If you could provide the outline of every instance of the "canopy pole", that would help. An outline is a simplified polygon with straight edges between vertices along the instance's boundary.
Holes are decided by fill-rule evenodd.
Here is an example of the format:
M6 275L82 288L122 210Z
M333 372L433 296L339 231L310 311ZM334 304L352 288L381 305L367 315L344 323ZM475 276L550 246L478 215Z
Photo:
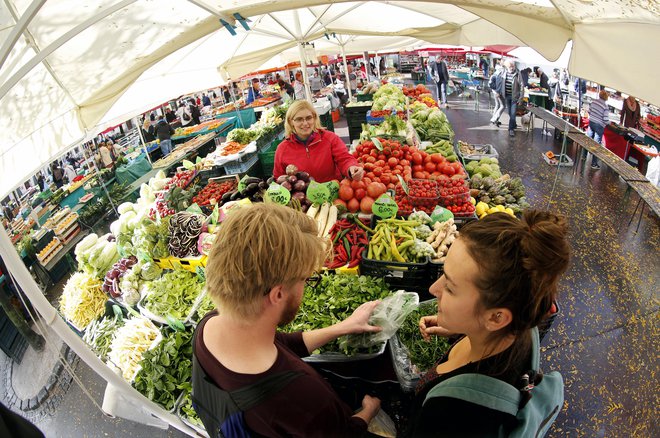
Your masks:
M311 89L309 84L307 70L307 65L304 47L305 43L306 42L302 41L298 43L299 53L304 85L305 91L305 96L306 98L311 104L312 100L311 93Z
M349 101L352 100L352 93L351 89L349 76L344 48L344 44L340 43L341 52L344 68L345 83L347 87L348 91Z

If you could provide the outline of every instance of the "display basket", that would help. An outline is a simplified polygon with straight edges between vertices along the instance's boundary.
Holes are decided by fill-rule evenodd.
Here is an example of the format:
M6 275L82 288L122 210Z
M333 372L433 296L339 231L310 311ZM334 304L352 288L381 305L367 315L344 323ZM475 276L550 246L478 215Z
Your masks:
M372 110L369 110L366 115L366 119L367 123L372 124L379 124L384 122L385 120L385 116L377 117L372 117L371 112L372 114ZM396 110L392 110L390 115L396 116L397 115L397 111Z
M551 157L546 153L542 154L543 158L547 164L552 166L567 167L572 167L574 164L573 160L569 156L565 154L558 155L554 155Z
M246 154L238 159L232 162L226 163L224 166L225 173L228 175L241 174L245 173L257 163L258 159L258 155L255 151L255 153Z
M137 305L137 308L142 316L158 324L163 325L167 325L169 324L168 320L165 316L156 314L146 308L145 303L150 294L148 292L140 299ZM190 310L184 319L179 321L185 325L192 325L191 315L194 313L193 311L194 303Z
M476 149L475 153L463 155L460 150L457 144L455 148L457 155L465 161L476 161L480 160L484 158L498 158L499 154L493 145L489 144L476 144L472 146Z
M375 358L383 354L387 345L387 341L384 341L376 351L372 353L357 353L349 356L339 352L331 352L316 354L312 354L309 356L301 358L304 361L310 363L326 363L349 362L361 361Z
M215 165L209 169L200 170L199 175L200 179L200 183L204 185L207 184L210 179L220 177L225 175L224 167Z
M368 251L365 249L360 265L360 270L361 274L384 279L391 289L395 290L402 289L411 292L421 293L427 292L432 282L430 282L427 270L428 258L423 263L407 263L375 260L367 258Z

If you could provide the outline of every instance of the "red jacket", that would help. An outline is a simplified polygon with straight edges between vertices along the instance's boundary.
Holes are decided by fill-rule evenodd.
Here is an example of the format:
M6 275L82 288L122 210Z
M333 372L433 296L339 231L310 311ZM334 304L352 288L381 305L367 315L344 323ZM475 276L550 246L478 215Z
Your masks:
M359 165L356 159L349 153L346 145L335 133L322 129L311 134L307 147L293 134L278 146L275 156L273 175L276 178L284 174L287 165L294 164L299 170L308 172L317 182L326 182L334 179L341 180L343 175L347 176L350 167Z

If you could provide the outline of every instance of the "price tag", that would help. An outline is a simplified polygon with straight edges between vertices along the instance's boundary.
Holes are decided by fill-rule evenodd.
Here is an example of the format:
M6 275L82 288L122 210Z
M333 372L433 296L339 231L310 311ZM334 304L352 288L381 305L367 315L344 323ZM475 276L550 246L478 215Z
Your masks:
M175 318L170 315L167 315L166 318L167 323L169 327L176 331L184 331L185 327L183 323L179 320Z
M374 137L370 139L374 144L374 145L379 151L383 151L383 147L382 144L378 138Z
M322 204L329 201L330 197L330 192L327 186L323 184L320 184L315 181L311 181L307 189L306 193L306 197L313 203L318 204ZM337 193L338 191L338 184L337 186Z
M440 222L441 223L453 218L454 216L452 212L448 210L441 206L437 206L434 210L431 215L432 223Z
M338 182L335 180L334 180L327 182L323 184L328 188L329 193L329 197L328 202L332 202L338 198L338 192L340 187Z
M205 269L203 266L197 266L196 269L196 273L199 281L203 283L205 283L206 282Z
M195 214L199 214L203 215L204 214L203 212L197 203L193 203L193 204L189 206L186 210L188 212Z
M267 199L271 202L276 203L282 205L288 205L291 198L291 195L289 191L280 185L276 183L271 183L266 193Z
M183 167L188 170L191 170L195 168L195 164L188 160L183 160L182 163Z
M374 203L372 207L372 212L381 218L385 219L394 217L398 211L398 206L394 200L390 195L386 193L380 196Z
M409 188L405 181L404 180L400 175L397 175L398 178L400 183L401 183L402 188L406 194L407 195L409 195Z
M216 224L219 222L220 210L219 212L218 204L216 204L210 216L209 217L209 224L215 225Z
M245 189L247 186L246 182L248 178L251 178L246 174L239 182L237 189L239 192Z

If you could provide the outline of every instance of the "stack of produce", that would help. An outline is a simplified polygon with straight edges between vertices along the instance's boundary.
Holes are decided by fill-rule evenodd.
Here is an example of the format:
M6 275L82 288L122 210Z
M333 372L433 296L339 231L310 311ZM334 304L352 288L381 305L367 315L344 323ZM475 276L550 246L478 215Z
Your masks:
M197 247L197 241L202 229L204 220L203 216L186 212L179 212L171 217L169 223L169 231L170 239L168 245L169 253L178 258L184 258L190 256L195 256L199 255Z
M229 132L226 138L227 142L235 142L239 144L244 145L248 144L257 138L257 132L253 130L242 128L236 128Z
M230 192L236 189L236 181L228 181L220 183L219 182L211 181L191 200L201 206L217 204L225 193Z
M438 205L440 192L437 181L418 179L412 179L407 183L408 189L408 200L411 206L415 209L431 214L437 205Z
M417 131L421 140L436 142L443 139L453 141L454 133L452 128L444 113L439 108L430 108L422 102L415 102L410 107L411 114L410 119L413 126Z
M426 242L429 243L434 250L434 254L431 260L437 263L444 263L448 250L459 234L453 218L443 222L436 222L433 226L433 230L430 235L426 238Z
M360 94L364 95L365 94L374 94L379 90L380 84L376 81L374 81L369 83L362 88L359 93Z
M372 107L373 103L373 101L359 101L355 102L349 102L346 106L350 108L351 107Z
M305 213L313 203L306 198L306 191L309 184L313 179L311 177L306 171L299 171L295 165L288 165L285 170L285 174L278 177L275 181L291 193L291 200L296 199L300 204Z
M161 405L164 409L169 411L173 409L176 401L183 391L191 392L192 364L192 352L193 330L185 331L171 331L165 334L161 342L154 348L145 352L139 364L140 368L133 383L134 388L151 400Z
M348 179L343 179L340 184L339 197L335 204L344 206L351 213L361 212L367 214L371 214L373 204L382 194L386 192L387 188L384 183L373 181L369 177L365 177L362 181L352 181ZM367 167L371 168L371 166L365 166L365 171Z
M441 180L449 178L456 179L467 179L467 174L460 163L456 161L451 162L439 153L434 153L430 154L425 151L420 151L412 154L412 177L420 179L433 179Z
M125 273L133 267L137 263L137 259L134 255L128 258L124 258L115 263L107 273L104 280L102 288L103 292L109 294L114 298L118 298L122 296L122 292L119 286L121 280Z
M372 181L379 182L385 184L388 189L394 189L398 181L397 175L401 175L405 180L409 180L412 176L411 161L415 152L418 152L416 148L406 145L402 145L397 141L379 138L376 140L378 146L374 145L374 141L363 141L358 145L353 153L358 162L362 163L365 171L365 177Z
M416 263L425 262L427 258L436 254L430 244L418 238L416 228L423 224L415 220L387 219L378 222L374 230L374 233L369 243L367 258L374 260L398 262L403 263Z
M169 271L156 280L145 283L145 296L142 303L143 307L154 315L159 317L164 320L168 316L181 321L185 320L192 310L194 305L204 286L197 275L187 271L179 270Z
M93 321L87 328L82 340L86 342L102 361L106 360L114 334L118 329L124 325L124 320L114 316L112 317L106 317L102 319Z
M119 258L115 238L111 234L107 234L99 238L96 234L92 233L79 242L74 251L80 269L94 278L102 278L110 268Z
M361 219L354 215L348 215L346 219L342 219L336 222L330 229L330 236L333 246L333 260L325 264L328 269L335 269L347 265L348 268L352 268L358 265L362 259L362 255L368 244L368 234L374 232L364 224Z
M473 204L474 200L470 195L470 191L467 182L462 179L443 179L437 181L440 186L440 204L452 212L457 217L464 216L462 217L472 216L475 210L475 206Z
M117 330L110 346L110 351L107 357L110 362L119 368L125 380L129 382L133 380L140 367L139 362L142 360L144 352L153 347L153 344L163 337L157 327L150 321L144 318L137 317L129 320L121 327Z
M497 158L483 158L478 161L470 161L466 164L465 168L471 178L482 178L491 177L496 179L502 176Z
M241 190L236 189L225 192L220 199L218 205L221 206L228 202L244 199L248 199L252 202L263 202L264 191L268 188L268 184L260 178L252 177L248 177L241 181L245 184L245 188Z
M362 124L362 132L360 135L360 140L367 140L374 137L386 136L389 137L400 137L405 139L408 137L407 124L402 118L396 115L388 115L383 122L377 125L366 124Z
M167 190L174 187L184 188L188 186L192 182L196 175L197 171L193 169L191 170L183 170L176 173L162 189Z
M192 405L191 392L186 390L179 408L179 416L183 417L183 419L194 426L198 427L203 429L204 427L202 422Z
M338 210L336 206L327 202L319 206L313 204L307 211L307 215L317 221L318 235L320 237L326 237L330 235L330 232L337 222Z
M204 294L201 299L198 305L194 316L193 317L193 322L198 323L208 313L216 308L215 305L211 299L208 294Z
M70 277L65 286L59 302L59 309L63 316L77 328L83 330L94 320L100 317L105 312L105 305L107 298L101 289L102 283L95 276L82 272L77 272Z
M454 162L458 160L458 158L454 150L453 144L447 140L441 140L428 147L424 150L427 154L431 154L440 153L446 160L450 162Z
M120 216L120 218L111 225L111 231L117 235L118 247L122 254L127 256L145 254L157 258L165 258L169 256L168 244L169 240L169 224L170 218L166 216L154 221L147 216L145 216L140 219L135 212L128 211Z
M405 111L405 96L400 88L395 85L390 84L386 84L382 86L374 93L372 110L378 111L383 110L390 110Z
M503 206L504 210L509 209L512 211L505 211L510 214L517 214L529 207L525 197L525 188L520 178L511 178L507 173L498 178L488 177L483 178L477 177L473 178L470 182L471 193L472 197L480 203L486 204L488 210L493 207ZM483 205L476 214L481 217L490 213Z
M320 284L315 288L305 287L305 291L300 308L294 321L283 328L285 332L305 331L323 328L342 321L352 314L355 309L365 302L384 298L391 293L384 279L365 276L345 275L323 275ZM320 352L341 352L338 341L333 341L320 348ZM354 351L344 351L345 354L352 355Z
M429 341L427 342L422 339L419 328L419 322L422 316L437 315L437 301L433 300L430 302L420 303L418 309L407 316L404 323L397 332L397 336L403 345L407 349L408 357L412 366L412 373L421 374L433 367L436 363L445 353L449 349L450 345L446 338L441 336L431 336Z
M437 103L433 97L431 92L425 85L419 84L415 87L403 87L403 91L404 95L408 97L412 100L420 102L430 107L438 107Z

